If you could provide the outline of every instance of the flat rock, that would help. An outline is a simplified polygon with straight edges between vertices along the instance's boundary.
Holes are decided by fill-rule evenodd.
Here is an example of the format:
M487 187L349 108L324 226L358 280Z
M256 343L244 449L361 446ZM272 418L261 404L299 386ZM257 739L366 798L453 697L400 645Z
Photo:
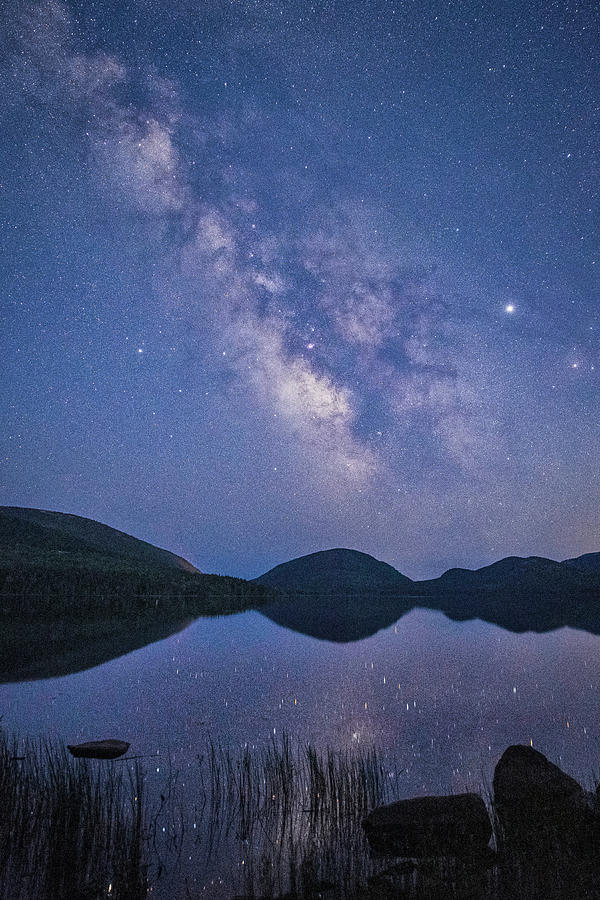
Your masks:
M487 853L492 830L488 812L482 799L478 794L467 793L457 795L420 797L400 801L376 808L365 819L362 824L372 850L383 855L402 857L462 856L475 856Z
M67 748L72 755L76 757L103 759L110 759L117 758L127 752L130 746L129 742L113 739L108 739L104 740L86 742L75 745L67 745Z

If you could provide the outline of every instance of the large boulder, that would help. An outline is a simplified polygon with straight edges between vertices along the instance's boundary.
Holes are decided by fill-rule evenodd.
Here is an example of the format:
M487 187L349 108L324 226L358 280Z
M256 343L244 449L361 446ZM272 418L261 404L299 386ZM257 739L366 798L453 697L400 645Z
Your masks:
M421 797L400 801L376 808L364 819L362 824L372 850L383 855L404 857L461 856L475 856L487 853L492 830L486 806L479 795L467 793L458 795Z
M578 782L552 763L541 753L528 746L512 745L504 752L496 767L493 781L494 807L499 827L499 845L506 850L526 853L546 851L571 854L575 852L587 853L596 822L593 800Z

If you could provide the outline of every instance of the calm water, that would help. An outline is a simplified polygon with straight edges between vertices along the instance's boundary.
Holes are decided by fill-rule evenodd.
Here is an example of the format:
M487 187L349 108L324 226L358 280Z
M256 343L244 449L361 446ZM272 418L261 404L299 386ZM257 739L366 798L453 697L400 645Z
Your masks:
M169 760L188 778L188 791L193 791L195 762L209 734L233 747L263 744L286 730L293 738L339 748L376 744L397 764L400 796L457 791L490 783L494 765L510 743L530 743L588 785L593 774L600 772L600 637L569 629L543 634L514 634L480 621L457 623L436 612L416 608L390 627L355 643L339 644L314 639L279 626L257 612L197 621L181 633L88 671L59 678L0 686L0 711L4 728L23 737L50 736L68 742L112 736L132 741L131 753L153 756L144 762L152 777L160 780ZM219 867L205 875L213 880Z

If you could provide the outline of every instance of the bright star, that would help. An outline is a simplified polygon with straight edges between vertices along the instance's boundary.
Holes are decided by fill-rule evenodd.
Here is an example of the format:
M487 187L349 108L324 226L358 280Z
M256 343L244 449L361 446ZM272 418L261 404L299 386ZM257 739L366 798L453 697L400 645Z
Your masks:
M513 313L515 311L515 307L514 305L509 303L505 307L505 312L509 314Z

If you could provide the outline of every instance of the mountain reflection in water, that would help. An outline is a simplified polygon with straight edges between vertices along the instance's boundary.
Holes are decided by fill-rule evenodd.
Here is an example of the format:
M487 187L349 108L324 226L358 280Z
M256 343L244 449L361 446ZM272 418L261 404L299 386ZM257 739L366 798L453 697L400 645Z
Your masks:
M527 598L507 592L444 595L433 598L420 593L401 596L380 593L371 595L357 593L334 597L308 593L294 594L260 608L260 612L275 623L305 635L328 641L344 643L363 639L393 625L413 609L418 608L440 611L450 619L461 622L478 619L516 633L531 631L540 633L566 627L577 628L593 634L600 634L600 604L582 603L580 598L566 596L558 598L541 595Z
M308 626L301 616L294 619L295 631L257 612L196 620L186 629L74 675L0 685L0 710L4 729L22 738L51 737L69 744L110 736L131 742L131 754L145 756L149 797L165 792L165 772L178 770L183 800L192 808L202 798L197 766L211 736L236 755L248 748L267 748L285 732L294 746L330 747L343 751L377 745L397 778L396 793L401 797L482 789L507 745L529 742L587 785L598 766L600 742L600 639L595 635L565 627L544 633L515 633L477 619L465 623L451 620L439 611L415 608L368 637L396 607L387 608L387 600L378 605L378 617L364 617L364 604L345 602L339 628L332 616L320 618L313 603L310 626L328 641L297 633ZM74 651L78 665L109 647L92 636ZM209 879L231 883L231 858L215 858ZM44 658L40 650L38 673L47 662L53 676L70 662L66 656ZM113 652L143 636L133 630ZM199 880L197 895L213 897Z
M400 596L388 594L351 594L329 597L319 594L297 593L261 607L259 613L276 624L300 634L332 643L345 643L363 640L399 622L412 610L421 609L441 612L451 620L462 622L478 619L515 633L551 631L565 627L577 628L592 634L600 634L600 609L568 597L557 599L540 597L527 600L507 594L441 597L436 599L419 594ZM45 622L13 621L4 625L0 633L0 683L60 677L95 667L167 638L192 624L191 620L166 616L159 611L136 616L87 621L75 617ZM234 618L225 616L224 627Z
M4 624L0 632L0 683L25 681L60 677L93 668L166 638L190 625L190 620L163 618L160 613L146 614L138 616L87 620L70 617L46 621L13 621Z

